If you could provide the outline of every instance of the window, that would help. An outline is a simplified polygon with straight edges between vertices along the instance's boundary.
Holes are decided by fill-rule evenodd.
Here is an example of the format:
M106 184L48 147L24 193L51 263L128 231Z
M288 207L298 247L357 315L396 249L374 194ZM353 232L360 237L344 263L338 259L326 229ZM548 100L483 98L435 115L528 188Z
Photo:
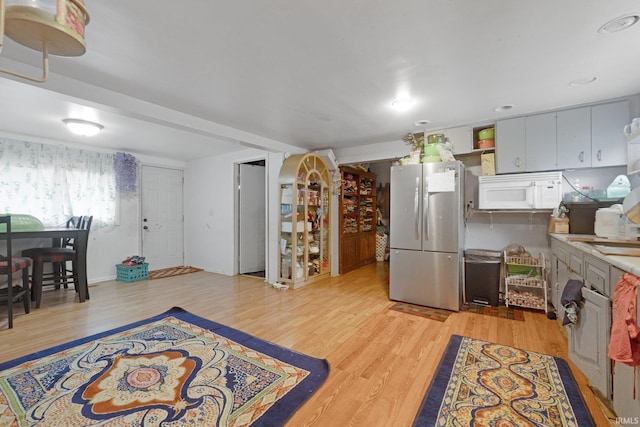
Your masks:
M100 228L111 227L115 224L116 202L114 154L88 151L74 148L6 139L0 139L0 212L33 215L42 221L45 226L59 226L64 225L68 217L76 215L94 215L92 227Z

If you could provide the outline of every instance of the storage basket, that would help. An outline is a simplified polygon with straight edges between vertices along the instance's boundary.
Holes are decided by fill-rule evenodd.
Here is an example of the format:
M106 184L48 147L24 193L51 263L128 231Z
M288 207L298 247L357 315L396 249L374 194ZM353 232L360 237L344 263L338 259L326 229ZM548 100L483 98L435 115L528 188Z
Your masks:
M387 241L387 235L383 233L376 233L376 261L381 262L379 261L384 261L385 254Z
M133 282L148 279L148 263L138 264L139 265L128 266L121 264L116 264L117 274L116 281Z
M24 214L7 214L11 216L11 226L12 232L27 231L39 231L44 229L43 223L37 218L33 216ZM2 224L0 227L0 232L6 232L6 225Z

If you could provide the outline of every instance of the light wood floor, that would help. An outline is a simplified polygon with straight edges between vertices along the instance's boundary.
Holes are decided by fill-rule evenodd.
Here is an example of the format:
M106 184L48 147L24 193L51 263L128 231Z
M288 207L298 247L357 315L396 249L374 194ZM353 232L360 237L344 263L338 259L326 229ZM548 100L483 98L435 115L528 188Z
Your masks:
M567 346L559 326L540 312L526 311L524 322L467 313L454 313L443 323L387 309L393 303L388 298L387 263L375 263L338 277L325 279L299 289L284 291L273 289L261 279L244 276L231 277L202 272L162 279L130 283L106 282L90 287L90 301L77 303L73 290L45 290L41 307L26 315L18 304L13 330L7 330L5 310L0 307L0 361L5 361L59 344L159 314L174 306L179 306L195 314L236 328L283 346L329 361L332 370L326 382L294 416L287 426L411 426L413 420L450 336L457 334L561 357L567 360ZM570 363L579 386L598 426L608 425L608 421L601 411L582 374Z

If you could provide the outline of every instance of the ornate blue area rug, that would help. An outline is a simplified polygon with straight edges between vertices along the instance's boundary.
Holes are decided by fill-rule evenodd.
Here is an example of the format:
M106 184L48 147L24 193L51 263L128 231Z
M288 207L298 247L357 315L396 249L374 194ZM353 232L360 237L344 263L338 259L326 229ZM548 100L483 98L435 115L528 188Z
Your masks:
M450 340L414 422L414 426L541 426L595 426L584 402L566 361L547 355L453 335Z
M323 383L330 371L327 361L300 354L174 307L164 314L11 361L0 365L0 425L5 426L157 426L278 426L284 424L290 417Z

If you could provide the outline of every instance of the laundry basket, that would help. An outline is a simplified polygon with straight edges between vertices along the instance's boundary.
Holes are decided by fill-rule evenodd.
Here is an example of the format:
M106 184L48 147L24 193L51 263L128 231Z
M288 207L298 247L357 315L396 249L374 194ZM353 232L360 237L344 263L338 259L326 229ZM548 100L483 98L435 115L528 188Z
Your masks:
M21 214L10 214L11 218L11 227L13 232L22 231L39 231L44 229L43 223L37 218L31 215ZM7 227L3 223L0 228L0 232L5 232Z
M386 249L387 239L387 235L383 233L377 232L376 235L376 261L384 261L384 258Z
M139 264L130 266L119 264L116 265L117 273L116 280L124 282L133 282L148 279L148 263Z

